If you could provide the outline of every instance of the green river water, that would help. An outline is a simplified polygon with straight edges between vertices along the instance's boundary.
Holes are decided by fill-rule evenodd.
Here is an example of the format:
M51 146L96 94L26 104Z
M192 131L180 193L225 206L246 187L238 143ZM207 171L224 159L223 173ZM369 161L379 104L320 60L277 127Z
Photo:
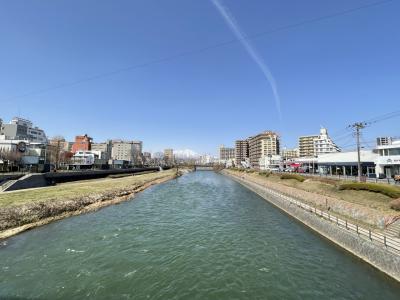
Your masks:
M400 285L375 269L315 234L274 207L257 195L228 178L212 172L205 171L188 174L178 179L148 189L140 194L132 201L108 207L96 212L69 218L24 233L0 243L0 299L238 299L400 299Z

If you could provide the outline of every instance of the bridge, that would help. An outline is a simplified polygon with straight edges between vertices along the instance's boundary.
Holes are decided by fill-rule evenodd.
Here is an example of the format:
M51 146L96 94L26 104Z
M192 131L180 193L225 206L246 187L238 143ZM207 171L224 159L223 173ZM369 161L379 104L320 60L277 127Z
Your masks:
M197 171L211 171L215 170L215 167L211 165L194 165L194 170Z

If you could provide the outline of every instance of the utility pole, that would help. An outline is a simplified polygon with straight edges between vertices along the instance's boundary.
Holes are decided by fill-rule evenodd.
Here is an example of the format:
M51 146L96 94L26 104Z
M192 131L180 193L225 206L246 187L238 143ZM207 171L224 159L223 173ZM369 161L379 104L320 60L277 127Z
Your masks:
M355 130L355 131L357 147L358 168L358 182L361 182L362 170L361 164L360 149L361 149L360 144L360 139L361 129L366 128L364 127L368 124L364 122L357 122L348 126L352 128Z

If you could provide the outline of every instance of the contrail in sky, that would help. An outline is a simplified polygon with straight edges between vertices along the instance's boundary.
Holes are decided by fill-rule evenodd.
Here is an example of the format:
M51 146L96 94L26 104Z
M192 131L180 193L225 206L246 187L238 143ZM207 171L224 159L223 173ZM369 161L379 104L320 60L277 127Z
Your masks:
M248 53L249 55L258 66L271 86L272 90L275 100L276 107L281 119L281 103L277 88L276 82L269 68L266 64L253 46L247 38L246 40L246 36L240 27L236 20L227 7L223 6L220 0L211 0L214 5L223 18L224 20Z

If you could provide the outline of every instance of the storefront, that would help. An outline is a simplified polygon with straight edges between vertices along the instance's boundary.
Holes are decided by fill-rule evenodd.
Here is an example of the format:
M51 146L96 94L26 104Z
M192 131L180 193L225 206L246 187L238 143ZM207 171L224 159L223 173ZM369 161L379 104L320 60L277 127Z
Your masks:
M334 175L358 176L358 156L356 151L351 152L344 152L321 155L318 158L318 163L319 173L323 174ZM360 152L360 158L362 170L362 176L375 177L375 162L378 158L378 154L372 151L364 150Z

